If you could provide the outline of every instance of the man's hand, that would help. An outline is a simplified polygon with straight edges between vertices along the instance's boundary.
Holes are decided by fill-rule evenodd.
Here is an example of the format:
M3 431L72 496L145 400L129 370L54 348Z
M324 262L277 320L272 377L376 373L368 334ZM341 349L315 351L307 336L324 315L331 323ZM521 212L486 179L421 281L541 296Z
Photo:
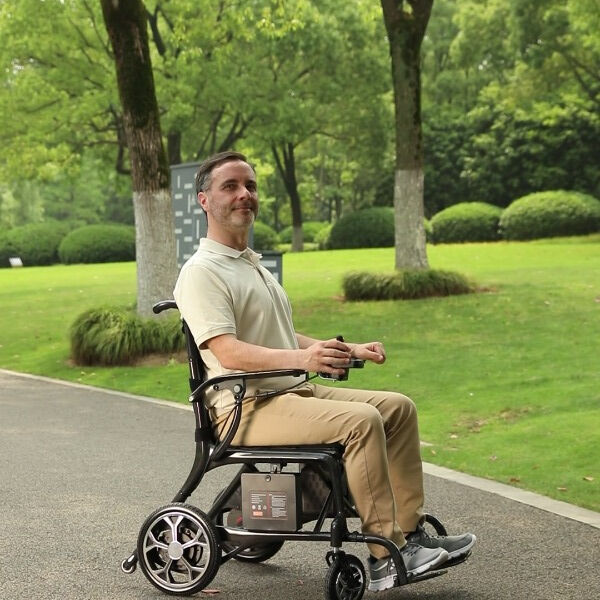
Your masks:
M352 344L352 355L353 357L374 362L378 364L382 364L385 362L386 358L385 350L383 344L379 342L368 342L370 343L356 344Z
M323 372L338 375L342 375L350 362L351 354L351 350L348 345L335 339L331 339L324 341L318 341L301 350L304 355L304 364L303 369L310 372Z

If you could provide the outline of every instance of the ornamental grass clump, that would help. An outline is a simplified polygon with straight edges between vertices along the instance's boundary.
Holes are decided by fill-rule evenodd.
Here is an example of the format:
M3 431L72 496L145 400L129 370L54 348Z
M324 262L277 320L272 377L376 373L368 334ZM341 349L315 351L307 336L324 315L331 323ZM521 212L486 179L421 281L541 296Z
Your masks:
M352 272L345 275L342 284L345 297L348 301L373 300L419 299L419 298L465 294L475 291L472 285L463 275L457 273L431 269L419 270L404 270L393 273Z
M143 319L134 313L123 308L115 307L102 307L88 310L77 317L70 329L71 357L77 365L130 365L143 356L154 353L166 353L180 351L184 346L184 339L181 333L181 324L178 318L150 319Z

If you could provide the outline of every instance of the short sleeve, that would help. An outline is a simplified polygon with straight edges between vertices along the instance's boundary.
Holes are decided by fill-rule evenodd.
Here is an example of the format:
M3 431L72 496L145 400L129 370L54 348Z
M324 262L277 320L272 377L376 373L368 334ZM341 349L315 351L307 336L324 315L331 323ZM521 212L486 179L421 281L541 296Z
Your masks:
M219 335L228 334L236 334L236 329L232 296L225 282L208 268L198 265L187 265L181 272L174 290L174 297L180 312L190 329L196 343L200 347L208 340Z

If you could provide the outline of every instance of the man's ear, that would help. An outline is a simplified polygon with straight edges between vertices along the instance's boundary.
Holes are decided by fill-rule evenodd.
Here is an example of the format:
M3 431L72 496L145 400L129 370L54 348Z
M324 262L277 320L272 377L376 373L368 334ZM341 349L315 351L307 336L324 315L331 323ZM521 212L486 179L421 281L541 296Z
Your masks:
M203 192L198 192L197 196L198 202L206 214L207 211L208 199L206 194Z

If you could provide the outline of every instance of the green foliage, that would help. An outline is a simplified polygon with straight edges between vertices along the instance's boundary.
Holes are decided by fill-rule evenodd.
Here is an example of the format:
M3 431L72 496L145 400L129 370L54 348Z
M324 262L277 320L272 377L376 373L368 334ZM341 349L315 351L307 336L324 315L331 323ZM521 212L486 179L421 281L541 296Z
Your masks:
M124 225L110 224L102 225L88 225L74 230L63 239L59 247L58 252L61 262L66 264L83 263L121 262L135 260L135 232L133 227Z
M431 223L433 234L433 242L438 243L445 243L491 241L499 240L498 225L502 209L496 206L481 202L458 203L441 211L432 218Z
M146 354L175 352L184 348L184 341L179 318L159 319L142 319L135 314L122 308L114 307L102 307L88 310L79 315L73 323L70 330L71 356L75 363L81 365L129 365Z
M304 242L317 242L316 238L320 231L330 225L326 222L316 221L304 221L302 226ZM279 232L279 239L281 243L292 243L292 225L286 227Z
M591 196L579 193L559 190L535 193L514 201L503 213L500 220L500 230L503 237L510 240L524 240L560 236L581 235L595 232L600 230L600 202Z
M343 277L342 286L346 299L351 301L366 300L381 300L416 299L429 297L465 294L473 291L473 287L463 275L453 272L439 270L428 269L424 270L404 270L393 273L351 272Z
M332 227L329 239L329 247L333 249L352 248L385 247L394 245L394 216L393 209L386 207L373 207L344 215Z
M433 229L431 221L425 218L424 221L424 228L427 242L432 243L433 241Z
M0 267L9 267L9 257L21 257L24 266L47 265L58 262L58 247L70 228L68 223L45 222L25 225L11 229L0 234Z
M278 242L278 236L276 231L268 225L259 221L255 221L253 228L253 246L257 251L266 250L274 250Z
M320 250L328 249L330 248L329 241L333 224L327 224L325 227L321 228L315 236L314 240Z

